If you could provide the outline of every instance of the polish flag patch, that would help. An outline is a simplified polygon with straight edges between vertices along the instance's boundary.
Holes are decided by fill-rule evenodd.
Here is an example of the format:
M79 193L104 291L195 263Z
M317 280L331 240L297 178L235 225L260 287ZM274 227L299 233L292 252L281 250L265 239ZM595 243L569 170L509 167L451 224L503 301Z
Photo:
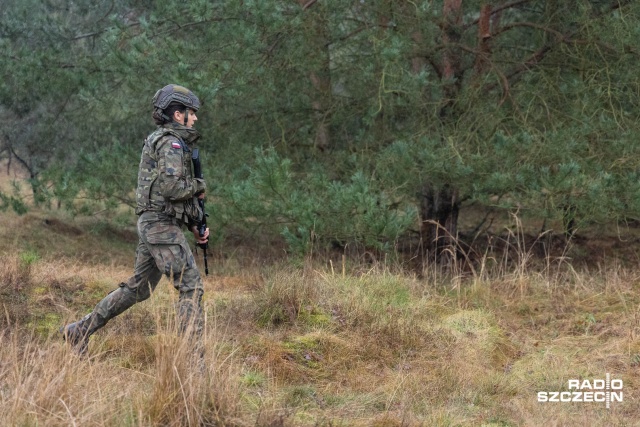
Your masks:
M182 148L180 143L178 142L172 142L172 148L177 149L178 149Z

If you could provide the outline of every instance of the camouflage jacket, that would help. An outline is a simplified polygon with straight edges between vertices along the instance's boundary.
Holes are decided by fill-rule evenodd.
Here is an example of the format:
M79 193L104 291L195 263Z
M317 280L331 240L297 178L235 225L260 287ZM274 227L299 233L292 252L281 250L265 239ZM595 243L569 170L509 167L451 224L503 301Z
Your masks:
M196 131L174 123L170 123L159 127L146 138L143 147L139 169L136 196L137 203L136 214L140 214L147 211L162 212L185 223L194 224L201 220L202 214L195 197L197 193L204 191L206 187L203 180L197 179L193 177L191 150L199 136Z

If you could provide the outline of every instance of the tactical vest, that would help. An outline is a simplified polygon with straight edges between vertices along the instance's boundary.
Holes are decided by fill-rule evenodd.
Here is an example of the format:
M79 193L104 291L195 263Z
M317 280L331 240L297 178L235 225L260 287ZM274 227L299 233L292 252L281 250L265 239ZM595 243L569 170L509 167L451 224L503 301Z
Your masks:
M185 216L185 210L192 210L192 200L184 201L171 201L167 199L161 194L158 181L158 158L157 147L161 139L169 135L174 136L180 142L183 152L183 167L184 175L188 180L193 178L190 150L187 146L177 134L169 129L161 127L147 137L143 147L139 169L136 197L137 204L135 213L138 215L145 211L164 212L169 216L174 217L187 223L190 219Z

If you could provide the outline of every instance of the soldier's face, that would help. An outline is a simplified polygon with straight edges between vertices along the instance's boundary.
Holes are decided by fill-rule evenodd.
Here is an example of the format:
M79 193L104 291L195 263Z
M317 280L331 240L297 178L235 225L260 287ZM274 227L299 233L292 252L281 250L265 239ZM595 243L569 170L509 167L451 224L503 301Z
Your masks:
M191 109L188 109L188 114L186 127L192 128L197 120L197 116L195 111ZM181 124L184 124L184 116L186 115L178 111L174 112L174 117L177 122Z

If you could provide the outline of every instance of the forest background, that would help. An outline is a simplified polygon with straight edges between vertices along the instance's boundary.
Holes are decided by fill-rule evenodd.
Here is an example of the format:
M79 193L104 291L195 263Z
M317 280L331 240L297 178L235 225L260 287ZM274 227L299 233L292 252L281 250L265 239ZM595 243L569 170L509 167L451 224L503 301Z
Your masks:
M212 423L364 425L534 425L548 421L622 423L633 419L634 383L628 379L640 360L636 226L640 215L640 80L638 76L640 4L631 0L394 1L390 0L189 1L115 0L98 4L84 0L3 0L0 25L0 156L8 178L0 188L6 260L2 286L6 326L19 324L42 340L50 336L56 322L90 308L89 289L99 294L113 286L76 267L56 271L51 257L109 263L117 272L131 249L135 181L142 142L152 129L151 97L168 82L184 85L200 96L202 107L198 113L213 255L218 264L214 318L225 324L243 319L259 330L247 347L215 347L233 363L211 363L212 377L229 367L221 394L232 396L226 406L205 392L197 378L186 396L175 364L149 388L175 388L184 396L148 412L143 400L124 408L129 424ZM18 372L0 367L0 379L25 394L8 394L0 382L0 410L18 424L38 420L117 425L124 413L86 405L77 410L30 392L40 387L23 373L37 363L37 347L14 341L6 328L3 360L26 368ZM574 372L590 378L610 369L625 376L627 406L617 413L575 407L551 412L529 401L538 389L559 389ZM95 363L146 371L161 367L174 344L153 341L126 363L103 355L127 353L106 334ZM61 237L37 239L41 227L87 243L84 229L109 238L89 250ZM334 378L360 369L393 380L343 385ZM369 335L394 349L386 353L357 339ZM224 285L233 276L241 277L242 292L235 296ZM585 369L587 356L603 348L613 351ZM265 272L261 265L285 260L287 272ZM161 330L140 320L138 334ZM160 318L142 308L133 318ZM81 394L81 381L61 394ZM420 381L435 381L433 387L418 391ZM42 290L52 274L57 288ZM64 358L64 349L53 346L54 358ZM43 293L56 304L54 309L43 302ZM410 369L441 374L423 377ZM553 348L568 352L553 360ZM413 386L400 393L410 375ZM596 329L598 340L584 344ZM240 325L231 332L246 338ZM257 298L247 304L245 291Z
M232 232L283 237L292 253L307 254L315 247L350 245L391 252L400 237L418 236L427 250L436 242L445 245L462 233L471 238L486 228L477 212L516 213L541 231L572 232L595 225L633 223L640 211L637 60L638 6L630 1L441 1L326 1L194 2L113 1L95 7L88 1L4 1L1 40L3 53L0 104L5 119L1 125L0 156L27 169L34 202L61 206L82 214L123 204L132 207L140 145L151 129L150 100L157 89L172 81L187 86L201 97L203 108L198 112L212 223L219 239ZM2 192L3 207L27 208L16 195ZM458 227L467 217L474 226Z

